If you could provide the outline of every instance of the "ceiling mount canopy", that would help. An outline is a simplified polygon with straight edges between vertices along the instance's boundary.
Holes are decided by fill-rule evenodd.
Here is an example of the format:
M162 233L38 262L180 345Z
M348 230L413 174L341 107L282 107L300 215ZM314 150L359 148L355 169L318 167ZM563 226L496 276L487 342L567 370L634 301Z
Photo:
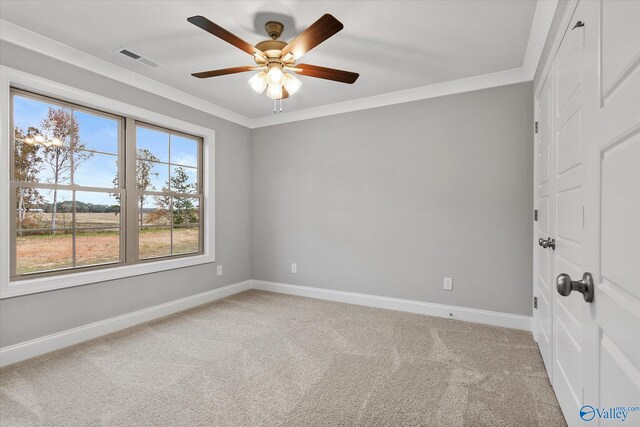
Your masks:
M259 71L249 80L249 84L257 93L262 93L266 90L266 95L270 98L276 100L285 99L294 94L301 88L302 82L290 72L302 75L350 84L354 83L360 75L357 73L307 64L297 64L297 60L309 51L343 29L343 24L330 14L325 14L290 42L278 40L284 30L284 26L281 22L270 21L265 24L265 31L271 39L259 42L255 46L241 39L230 32L202 16L193 16L187 19L191 23L253 56L256 65L234 67L195 73L191 75L198 78L207 78L250 71Z

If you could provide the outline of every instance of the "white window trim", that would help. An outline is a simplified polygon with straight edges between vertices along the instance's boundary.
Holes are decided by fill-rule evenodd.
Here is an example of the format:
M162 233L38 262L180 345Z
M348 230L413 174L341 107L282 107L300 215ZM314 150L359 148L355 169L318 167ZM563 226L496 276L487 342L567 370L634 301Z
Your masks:
M0 136L0 299L134 276L195 265L215 262L215 131L210 129L72 87L4 66L0 66ZM203 138L203 160L202 164L204 180L204 253L200 255L118 266L89 271L76 271L61 275L27 279L11 282L10 277L10 229L11 207L9 201L10 187L11 136L10 119L10 87L15 87L121 116L126 116L145 122Z

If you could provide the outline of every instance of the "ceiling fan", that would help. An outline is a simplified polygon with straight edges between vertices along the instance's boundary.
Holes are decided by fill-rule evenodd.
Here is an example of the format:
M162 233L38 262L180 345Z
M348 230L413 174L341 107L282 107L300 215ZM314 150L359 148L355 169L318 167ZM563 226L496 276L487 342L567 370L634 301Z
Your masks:
M284 29L284 25L278 22L270 21L265 24L266 31L271 39L259 42L255 46L245 41L223 28L202 16L191 16L187 21L253 56L257 66L243 66L193 73L192 76L199 78L206 78L251 71L260 71L249 80L250 85L257 93L262 93L266 88L268 97L275 100L285 99L299 90L302 84L299 79L285 71L291 71L301 75L351 84L355 82L360 75L357 73L307 64L297 64L296 61L303 55L338 32L343 28L343 24L330 14L325 14L290 42L278 40Z

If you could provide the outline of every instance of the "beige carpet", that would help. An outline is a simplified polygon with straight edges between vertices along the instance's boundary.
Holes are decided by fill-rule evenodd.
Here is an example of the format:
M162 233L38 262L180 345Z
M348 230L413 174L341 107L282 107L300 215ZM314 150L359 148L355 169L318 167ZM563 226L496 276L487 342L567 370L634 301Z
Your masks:
M565 426L564 421L545 373L540 355L530 333L451 320L256 291L251 291L8 367L0 370L0 425L5 426L243 426L264 425L313 426L328 425L353 426Z

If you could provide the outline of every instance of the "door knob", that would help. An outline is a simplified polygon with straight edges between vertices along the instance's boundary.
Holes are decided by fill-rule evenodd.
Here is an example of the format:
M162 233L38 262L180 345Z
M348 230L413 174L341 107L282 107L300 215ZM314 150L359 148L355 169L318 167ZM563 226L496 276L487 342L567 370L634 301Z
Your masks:
M572 281L570 275L563 273L558 276L556 280L556 287L559 294L563 296L568 296L573 291L577 291L583 294L583 297L586 302L592 302L594 298L594 286L593 279L590 273L586 272L583 275L582 280L576 281Z
M539 246L540 246L546 249L547 248L553 248L551 249L555 250L555 239L553 239L549 237L550 238L544 239L540 238L538 242Z
M550 238L548 239L547 240L547 247L553 249L551 250L555 250L556 244L555 239Z
M546 249L546 248L553 247L555 250L555 240L554 240L550 238L544 239L540 238L538 242L539 246L540 246Z

